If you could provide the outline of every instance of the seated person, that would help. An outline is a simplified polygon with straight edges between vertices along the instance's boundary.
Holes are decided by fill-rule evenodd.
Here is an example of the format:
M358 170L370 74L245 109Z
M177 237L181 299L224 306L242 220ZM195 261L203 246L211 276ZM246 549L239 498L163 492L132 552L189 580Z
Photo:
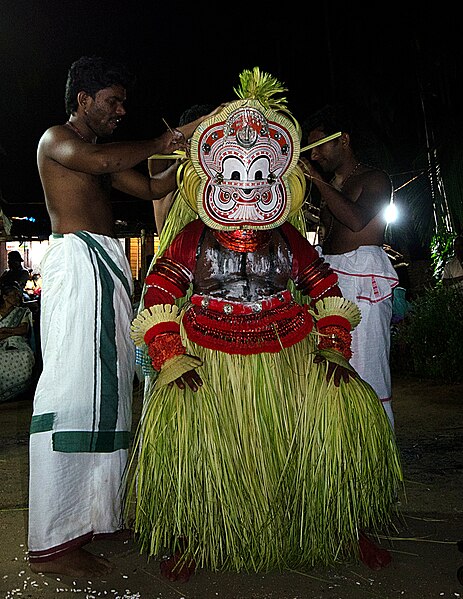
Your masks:
M21 287L14 283L2 283L0 287L0 403L15 397L26 390L31 385L35 356L29 340L33 330L32 314L29 308L24 306Z

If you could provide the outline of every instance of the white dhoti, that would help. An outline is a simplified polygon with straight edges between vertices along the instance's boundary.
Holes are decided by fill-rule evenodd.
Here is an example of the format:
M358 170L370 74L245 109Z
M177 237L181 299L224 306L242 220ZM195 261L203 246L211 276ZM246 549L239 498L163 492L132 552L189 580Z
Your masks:
M370 384L383 404L392 426L394 426L390 365L389 361L390 353L392 306L392 296L394 287L398 285L398 277L386 252L380 246L361 246L356 250L342 254L328 254L323 256L338 276L339 283L343 296L357 304L361 312L361 322L352 332L352 357L350 362L362 378Z
M48 561L90 541L96 535L114 532L122 528L123 477L130 437L134 364L134 347L130 337L130 325L133 314L131 298L133 288L131 271L122 246L117 239L83 232L78 232L54 238L41 263L43 282L41 302L41 336L43 368L36 390L30 436L29 531L29 557L31 562Z

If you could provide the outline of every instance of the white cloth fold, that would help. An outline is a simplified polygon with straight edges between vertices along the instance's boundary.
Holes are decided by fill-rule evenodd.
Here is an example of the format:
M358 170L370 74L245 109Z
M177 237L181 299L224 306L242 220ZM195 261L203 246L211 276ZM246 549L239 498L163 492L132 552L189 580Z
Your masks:
M394 420L390 403L392 398L391 377L389 360L390 352L393 289L398 285L398 276L386 252L380 246L361 246L356 250L341 254L323 254L319 246L316 247L338 276L339 285L344 297L356 303L360 309L362 318L360 323L352 332L352 356L350 363L365 381L372 386L383 404L392 426L394 426Z
M113 532L122 526L122 476L126 465L131 426L132 395L135 359L134 345L130 338L130 325L133 314L131 299L133 287L131 271L122 246L118 239L78 231L53 239L42 260L41 333L43 368L36 390L30 436L30 478L29 551L31 560L52 559L95 534Z

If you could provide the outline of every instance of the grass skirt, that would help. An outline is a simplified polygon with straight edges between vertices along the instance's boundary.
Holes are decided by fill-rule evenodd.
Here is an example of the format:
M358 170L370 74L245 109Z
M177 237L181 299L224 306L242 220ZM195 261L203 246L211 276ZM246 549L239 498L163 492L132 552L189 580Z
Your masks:
M179 390L176 385L157 389L154 378L145 393L145 405L136 438L129 487L128 509L135 507L135 528L143 551L157 556L172 548L180 535L187 538L198 567L219 570L258 572L334 563L358 558L358 529L380 530L390 523L402 475L395 438L382 405L369 385L358 378L338 387L326 382L326 364L312 364L316 336L310 335L305 340L279 353L242 356L208 350L187 341L187 352L201 358L204 363L199 372L205 384L197 393Z

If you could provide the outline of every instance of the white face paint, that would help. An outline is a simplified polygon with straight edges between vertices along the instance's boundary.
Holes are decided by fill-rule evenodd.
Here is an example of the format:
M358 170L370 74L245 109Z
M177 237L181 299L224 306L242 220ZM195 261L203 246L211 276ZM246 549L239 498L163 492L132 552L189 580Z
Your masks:
M286 220L290 207L290 195L286 179L299 157L299 140L291 122L280 114L266 109L256 100L234 102L226 108L226 116L222 113L204 122L195 133L192 140L192 156L195 167L202 181L197 200L199 217L213 229L231 230L240 228L249 229L267 229L276 227Z

